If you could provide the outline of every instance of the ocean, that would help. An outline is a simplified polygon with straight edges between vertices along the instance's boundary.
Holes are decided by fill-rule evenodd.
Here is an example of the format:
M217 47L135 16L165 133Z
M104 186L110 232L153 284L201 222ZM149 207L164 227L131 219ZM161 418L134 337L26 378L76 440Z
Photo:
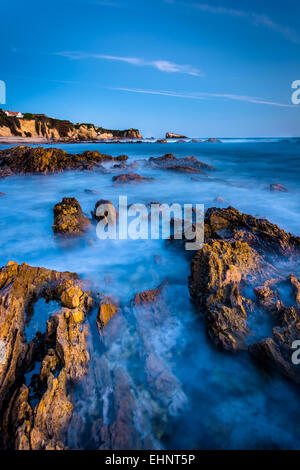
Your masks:
M155 179L141 184L113 186L111 169L106 173L99 171L69 171L53 175L14 176L0 180L0 191L6 194L0 197L0 267L11 260L62 271L72 271L91 283L93 291L115 296L120 301L120 311L109 323L101 341L96 328L94 311L89 318L90 338L89 348L91 357L89 374L81 385L74 386L70 391L75 408L83 423L81 433L69 432L66 438L69 447L83 449L98 448L101 443L93 425L98 420L109 425L122 394L129 395L131 423L129 433L134 448L179 449L300 449L300 413L298 388L280 376L270 374L258 367L246 351L234 355L217 350L207 336L204 319L191 302L188 291L188 277L190 273L190 255L164 240L98 240L94 227L79 239L61 239L52 234L53 206L64 197L76 197L88 217L98 199L110 200L117 207L119 195L126 195L129 203L181 203L204 204L204 208L233 206L242 212L267 220L300 237L300 141L296 139L222 139L222 143L124 143L120 144L86 143L52 145L72 153L94 150L115 156L125 154L129 156L129 162L137 162L133 172ZM177 157L194 156L201 161L214 166L215 170L195 175L178 173L150 168L144 165L144 161L171 152ZM136 293L159 286L166 279L168 283L164 291L165 308L155 315L145 309L133 308L131 301ZM54 310L51 304L36 304L31 330L27 332L31 339L37 330L45 331L46 320ZM258 319L251 326L254 340L270 334L271 326ZM270 184L282 184L288 192L270 192ZM298 265L279 268L300 276L300 269Z

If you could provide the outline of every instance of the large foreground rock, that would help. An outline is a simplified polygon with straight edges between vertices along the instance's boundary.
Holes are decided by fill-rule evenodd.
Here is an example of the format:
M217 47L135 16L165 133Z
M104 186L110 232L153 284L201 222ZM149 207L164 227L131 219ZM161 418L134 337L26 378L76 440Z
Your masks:
M291 359L294 351L293 342L300 339L300 282L294 274L287 276L278 270L282 261L297 264L300 258L300 238L288 233L266 220L255 218L230 207L226 209L210 208L205 215L205 243L202 249L197 252L191 264L191 275L189 279L189 286L191 297L205 316L208 332L215 344L224 349L231 351L249 348L250 353L261 363L278 371L296 382L300 382L300 371ZM275 326L270 337L257 341L248 327L248 319L250 312L252 317L263 312L267 323L270 319ZM290 292L288 298L286 292Z
M87 328L86 315L92 304L91 297L76 274L67 272L59 272L10 262L0 270L0 435L0 448L25 450L34 449L64 449L64 435L72 414L73 407L68 394L68 386L82 379L86 372L89 359L87 347ZM49 301L56 300L60 305L57 312L49 318L45 334L37 333L34 339L28 342L25 332L25 324L30 320L35 302L41 298ZM26 375L35 368L40 371L32 377L30 383L26 385Z

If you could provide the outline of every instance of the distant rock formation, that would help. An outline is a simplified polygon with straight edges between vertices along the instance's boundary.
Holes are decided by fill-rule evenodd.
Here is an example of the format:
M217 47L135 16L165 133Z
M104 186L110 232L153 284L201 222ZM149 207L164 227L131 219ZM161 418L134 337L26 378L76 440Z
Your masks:
M103 128L90 123L73 123L67 120L62 120L49 117L43 114L39 114L25 113L22 119L15 117L7 116L0 108L0 137L44 138L53 141L85 141L94 140L117 139L143 139L138 129L131 128L126 130L112 130Z
M210 138L208 139L204 142L211 143L221 143L221 140L220 140L216 138Z
M166 135L166 139L184 139L188 137L185 136L180 134L170 133L172 132L167 132Z

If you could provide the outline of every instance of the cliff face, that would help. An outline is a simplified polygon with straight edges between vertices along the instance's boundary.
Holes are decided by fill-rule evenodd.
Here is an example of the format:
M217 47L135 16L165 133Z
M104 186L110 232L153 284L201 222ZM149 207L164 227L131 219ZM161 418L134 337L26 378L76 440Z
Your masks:
M55 141L70 141L74 140L78 141L112 139L143 139L138 129L118 130L111 130L96 126L92 124L82 123L74 124L70 121L51 118L44 115L40 115L27 113L21 120L15 117L8 117L0 108L0 137L44 138Z

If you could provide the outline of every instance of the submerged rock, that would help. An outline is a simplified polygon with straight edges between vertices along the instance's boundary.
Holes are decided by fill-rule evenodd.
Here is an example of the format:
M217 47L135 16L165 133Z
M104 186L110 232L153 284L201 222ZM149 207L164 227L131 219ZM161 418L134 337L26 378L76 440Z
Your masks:
M270 191L277 192L288 192L288 191L285 187L280 184L271 184L270 187Z
M142 304L146 304L157 301L161 293L164 286L165 286L165 282L155 289L151 289L136 294L133 301L133 305L137 306L138 305Z
M215 168L212 166L204 163L200 161L195 157L189 156L182 158L176 158L171 152L160 157L151 157L148 161L149 165L154 168L160 168L175 171L187 173L201 173L205 170L212 170Z
M88 194L94 195L99 194L99 191L97 190L89 189L85 189L84 192Z
M95 207L93 211L91 211L92 218L97 221L99 221L105 218L106 220L109 217L110 222L112 222L116 223L117 213L117 212L111 201L102 199L97 201ZM105 205L105 208L102 208L103 215L100 215L99 211L100 210L98 209Z
M221 143L221 140L220 140L216 138L210 138L208 139L204 142L211 143Z
M65 170L90 170L95 167L102 168L102 163L108 161L123 161L129 159L125 154L118 157L113 157L109 155L101 154L97 151L86 151L81 154L69 154L63 150L55 148L46 148L40 147L34 148L26 146L18 146L0 151L0 176L9 176L13 174L33 174L37 173L42 174L61 172Z
M89 357L86 340L87 334L86 315L92 304L92 299L86 291L78 276L74 273L53 271L48 269L31 267L26 264L20 265L10 262L0 270L0 337L1 351L0 374L0 447L5 449L38 450L61 449L65 447L63 440L65 431L72 414L73 407L67 392L67 384L79 380L86 374ZM47 321L47 330L43 335L38 332L32 341L27 342L25 334L25 322L35 302L42 297L49 301L74 298L70 293L70 289L76 293L79 302L67 302L68 306L60 309ZM25 374L41 363L40 372L32 378L30 384L25 384ZM34 400L30 397L34 391Z
M83 213L80 205L76 198L65 197L67 198L63 198L61 202L56 204L53 209L54 215L54 223L52 226L54 232L59 234L72 236L81 235L88 227L91 223L90 221Z
M130 173L128 174L121 174L113 177L112 179L115 184L130 183L138 183L149 182L154 180L155 179L151 178L144 177L138 174Z

